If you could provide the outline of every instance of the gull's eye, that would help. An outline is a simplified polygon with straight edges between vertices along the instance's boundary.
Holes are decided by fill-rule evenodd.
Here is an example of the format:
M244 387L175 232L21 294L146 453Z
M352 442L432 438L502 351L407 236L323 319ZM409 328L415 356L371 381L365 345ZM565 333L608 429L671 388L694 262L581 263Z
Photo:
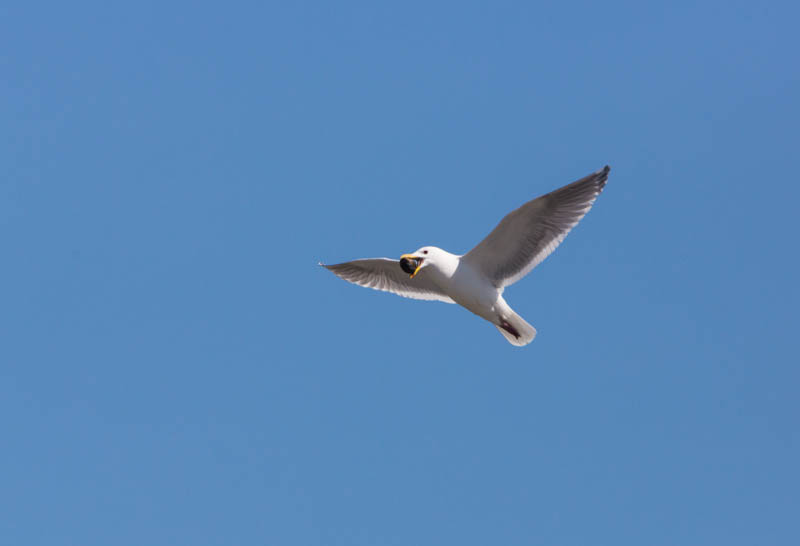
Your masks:
M428 255L426 254L428 254L428 250L424 250L423 253L424 254Z

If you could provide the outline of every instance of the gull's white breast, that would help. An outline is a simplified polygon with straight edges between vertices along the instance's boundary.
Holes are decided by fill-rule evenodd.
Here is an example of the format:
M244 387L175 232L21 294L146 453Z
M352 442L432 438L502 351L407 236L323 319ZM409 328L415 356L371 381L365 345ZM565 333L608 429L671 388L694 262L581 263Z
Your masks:
M503 291L496 287L480 272L457 256L453 256L455 262L448 267L442 268L437 272L444 276L441 288L457 303L474 313L492 322L496 316L495 309Z

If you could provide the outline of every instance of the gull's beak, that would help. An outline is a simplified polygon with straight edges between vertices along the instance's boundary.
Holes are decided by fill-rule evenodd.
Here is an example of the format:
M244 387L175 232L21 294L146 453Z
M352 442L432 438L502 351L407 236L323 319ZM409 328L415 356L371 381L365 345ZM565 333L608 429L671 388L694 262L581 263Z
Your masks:
M418 273L422 266L424 259L410 254L403 254L400 259L400 265L404 272L408 273L412 279Z

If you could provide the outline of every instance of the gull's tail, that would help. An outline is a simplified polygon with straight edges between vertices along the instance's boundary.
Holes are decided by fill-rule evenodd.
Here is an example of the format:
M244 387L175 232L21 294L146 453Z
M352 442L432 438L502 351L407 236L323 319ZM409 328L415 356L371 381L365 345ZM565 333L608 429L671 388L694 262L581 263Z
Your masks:
M509 308L496 320L495 325L502 335L513 345L521 347L530 343L535 337L537 332L535 328L529 324L520 316Z

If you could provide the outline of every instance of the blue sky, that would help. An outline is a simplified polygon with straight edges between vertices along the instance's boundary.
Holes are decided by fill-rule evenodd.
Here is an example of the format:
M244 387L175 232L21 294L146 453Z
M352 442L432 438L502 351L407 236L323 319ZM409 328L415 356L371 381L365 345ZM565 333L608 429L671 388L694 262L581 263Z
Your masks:
M529 545L791 544L798 541L800 471L797 335L797 160L800 101L796 2L406 3L343 2L157 3L13 3L0 10L0 225L2 304L0 316L0 421L3 431L0 535L7 544ZM348 285L315 264L374 256L397 256L426 244L466 253L512 208L609 163L610 182L593 209L552 256L504 295L540 335L525 349L512 348L493 327L456 306L412 301Z

